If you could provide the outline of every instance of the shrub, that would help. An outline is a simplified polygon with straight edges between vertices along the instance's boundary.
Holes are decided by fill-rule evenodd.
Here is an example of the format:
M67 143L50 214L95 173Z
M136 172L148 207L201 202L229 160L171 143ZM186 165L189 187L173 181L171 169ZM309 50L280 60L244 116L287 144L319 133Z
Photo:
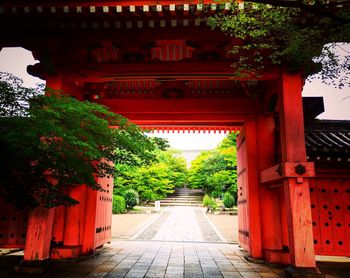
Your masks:
M117 214L124 213L126 209L126 205L125 198L123 196L113 195L113 205L112 210L113 214Z
M129 209L133 208L135 206L139 203L139 197L138 193L134 190L132 189L128 189L130 190L125 191L124 196L126 204L126 207Z
M210 205L211 197L210 196L206 194L203 199L203 205L207 207L208 206Z
M209 207L209 205L212 209L216 209L216 207L217 207L215 199L206 194L203 199L203 202L204 206Z
M224 194L223 203L226 209L227 208L231 208L235 205L235 201L233 196L228 192L227 192Z

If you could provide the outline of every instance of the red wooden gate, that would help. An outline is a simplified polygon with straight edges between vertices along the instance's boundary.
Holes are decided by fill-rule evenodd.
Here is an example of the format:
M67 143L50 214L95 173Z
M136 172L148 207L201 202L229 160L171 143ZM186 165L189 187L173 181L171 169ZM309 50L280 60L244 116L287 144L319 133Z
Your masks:
M12 206L5 204L0 198L0 248L24 248L25 244L28 224L28 211L18 211Z
M249 220L248 197L248 186L247 163L247 150L245 136L244 132L241 132L237 139L237 169L238 191L238 198L237 202L238 206L238 218L239 240L240 244L246 251L250 252L249 232L250 230Z
M318 255L350 256L350 179L315 178L310 180L311 204L315 253Z
M112 212L113 190L113 178L109 177L101 178L100 177L99 182L102 187L104 191L100 191L97 193L96 216L95 243L95 247L99 247L106 243L111 241Z

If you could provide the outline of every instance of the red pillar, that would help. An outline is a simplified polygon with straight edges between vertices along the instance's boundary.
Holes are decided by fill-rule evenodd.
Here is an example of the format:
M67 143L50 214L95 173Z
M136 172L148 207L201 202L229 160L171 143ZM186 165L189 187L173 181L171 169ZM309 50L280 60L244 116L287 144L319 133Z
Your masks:
M48 209L40 207L32 211L29 216L28 223L28 230L26 240L24 255L24 261L44 260L49 258L50 252L50 246L51 242L54 214L55 209Z
M289 243L289 247L291 262L295 267L315 267L315 258L313 241L312 222L308 178L285 177L283 181L284 197L288 227ZM302 165L306 163L306 153L304 133L304 128L302 98L301 92L303 87L301 76L282 73L282 89L280 93L279 105L280 111L280 128L281 142L282 162L296 162Z
M284 251L282 247L286 244L283 241L281 204L280 203L280 187L270 187L265 184L260 184L259 188L260 198L261 234L262 232L262 246L263 258L268 262L289 264L289 254ZM259 172L276 164L276 141L275 130L276 132L274 113L261 114L257 117L258 151L258 164Z
M52 75L54 76L48 75L46 81L46 89L49 94L50 90L58 91L62 90L62 80L61 75Z
M65 222L66 208L65 206L60 206L55 208L54 222L53 227L53 232L52 239L56 244L60 244L63 243L64 233Z
M86 200L85 221L84 234L82 248L82 254L90 254L94 252L96 247L95 243L96 229L96 220L97 204L98 200L97 199L98 192L87 187L86 192Z
M85 207L86 185L79 186L73 187L70 193L70 197L78 201L80 203L71 207L67 207L66 210L65 226L64 235L64 240L63 242L64 246L78 247L82 244L83 240L83 236L85 217Z
M54 218L55 212L55 208L49 209L41 207L35 209L30 213L28 221L28 228L25 247L24 258L25 261L40 260L48 259L50 255L50 247L52 238ZM54 76L48 76L46 82L46 88L57 90L61 90L62 86L62 79L60 75L56 75Z

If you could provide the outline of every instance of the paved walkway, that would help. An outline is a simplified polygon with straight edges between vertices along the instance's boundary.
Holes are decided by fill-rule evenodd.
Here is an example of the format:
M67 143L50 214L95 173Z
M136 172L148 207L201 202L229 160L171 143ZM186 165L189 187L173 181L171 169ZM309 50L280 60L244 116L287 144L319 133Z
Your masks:
M225 240L220 234L212 225L201 208L193 207L168 207L156 221L146 229L134 237L134 239L139 240L173 241L189 242L221 242Z
M56 278L67 277L72 277L76 278L85 277L129 277L133 278L144 277L167 277L172 278L181 277L189 277L193 278L206 277L248 277L285 277L284 273L281 269L273 268L268 266L249 263L243 258L243 253L237 245L210 243L193 243L163 242L118 241L114 241L111 245L106 245L99 253L96 257L74 263L57 265L47 276Z
M12 273L14 266L18 264L23 257L17 256L3 256L0 261L0 277L22 278L27 277L79 278L102 277L128 277L132 278L151 277L167 277L172 278L181 277L189 277L193 278L202 277L228 277L232 278L241 277L245 278L256 277L286 277L283 270L264 264L253 264L244 259L244 253L237 244L224 243L201 209L197 208L174 207L165 211L155 221L136 235L136 240L114 240L111 244L107 244L92 257L83 258L75 262L52 262L47 269L46 273L36 276L29 276ZM332 266L329 262L318 265L327 278L342 277L350 277L350 266L344 264Z

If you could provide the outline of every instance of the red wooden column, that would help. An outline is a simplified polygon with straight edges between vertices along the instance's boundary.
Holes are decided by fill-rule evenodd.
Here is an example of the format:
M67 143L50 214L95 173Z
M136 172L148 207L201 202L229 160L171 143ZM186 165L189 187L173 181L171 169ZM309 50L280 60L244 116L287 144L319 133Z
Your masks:
M300 75L291 75L283 72L282 77L282 88L279 101L281 147L282 157L282 162L290 163L284 166L285 177L283 183L289 238L289 246L291 262L295 267L315 267L315 260L312 225L309 185L308 177L303 176L304 174L313 171L307 169L305 144L302 99L301 93L303 85L302 80Z
M66 208L65 228L64 235L64 240L63 242L64 246L77 247L81 245L83 241L83 235L85 219L85 206L86 186L82 185L73 187L70 193L70 197L78 201L80 203L71 207Z
M97 197L98 194L96 190L94 190L87 188L86 191L86 201L85 218L85 222L82 247L81 249L81 253L85 255L94 253L96 248L95 239L96 232L97 202L98 202Z
M280 199L280 187L270 187L265 184L260 184L259 188L260 200L261 232L262 232L262 245L263 259L269 262L288 264L289 262L289 254L284 251L283 248L282 221L282 217ZM276 164L276 139L275 133L276 129L275 125L274 113L262 113L257 117L258 151L258 164L259 172Z
M56 74L58 75L51 75L47 76L46 81L46 88L48 94L51 91L49 90L60 91L62 90L62 79L60 74Z
M42 260L48 259L50 255L50 248L52 237L54 218L55 212L55 208L50 209L39 207L30 212L28 222L28 228L25 247L24 258L25 261ZM62 80L60 75L56 75L54 76L49 76L46 81L46 87L53 90L61 90L62 84Z
M29 216L28 223L28 230L26 240L24 255L24 261L44 260L49 258L50 252L50 247L52 235L53 222L55 209L48 209L40 207L32 211Z

